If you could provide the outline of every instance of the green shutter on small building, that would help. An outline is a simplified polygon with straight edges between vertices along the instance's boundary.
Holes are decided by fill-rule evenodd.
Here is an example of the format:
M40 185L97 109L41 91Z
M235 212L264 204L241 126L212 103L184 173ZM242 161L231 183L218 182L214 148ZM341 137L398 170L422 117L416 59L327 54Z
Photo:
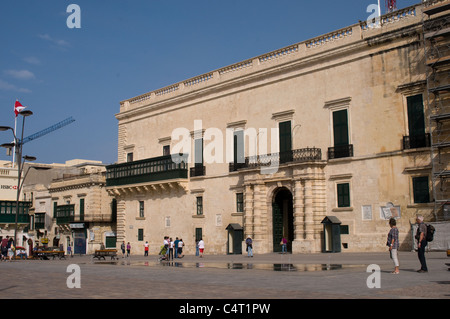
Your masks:
M80 200L80 221L84 221L85 205L85 200L86 199L82 198Z

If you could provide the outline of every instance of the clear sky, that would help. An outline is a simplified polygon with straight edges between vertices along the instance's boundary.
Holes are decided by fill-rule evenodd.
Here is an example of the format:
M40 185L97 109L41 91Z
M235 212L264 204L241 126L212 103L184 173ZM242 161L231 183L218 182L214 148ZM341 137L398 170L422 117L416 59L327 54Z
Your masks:
M16 99L33 111L33 116L26 118L25 137L72 116L77 120L70 125L24 145L24 154L35 156L38 163L61 163L74 158L99 160L107 164L116 162L118 133L116 115L119 111L119 102L213 70L342 28L367 19L371 13L367 13L368 4L376 4L378 0L325 0L321 1L287 0L194 0L188 1L170 0L21 0L7 1L0 1L0 126L14 126L13 106ZM67 28L67 18L73 13L66 10L70 4L77 4L81 10L81 28ZM11 132L0 132L0 144L13 141ZM397 0L398 7L403 8L420 2L420 0ZM0 149L0 160L11 160L4 149ZM383 11L385 1L381 0Z

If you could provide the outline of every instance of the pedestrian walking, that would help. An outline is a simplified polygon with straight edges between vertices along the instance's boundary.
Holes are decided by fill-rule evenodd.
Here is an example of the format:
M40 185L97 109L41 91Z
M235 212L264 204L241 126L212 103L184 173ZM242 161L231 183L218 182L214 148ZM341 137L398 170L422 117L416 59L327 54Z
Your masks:
M248 257L253 257L252 242L252 240L250 236L248 236L246 240L246 250L248 254Z
M417 215L416 220L416 221L418 225L417 231L415 237L418 243L418 258L420 262L421 266L421 267L417 272L421 273L425 273L428 272L425 255L425 249L428 243L426 239L427 232L427 228L423 220L424 219L422 215Z
M170 256L172 256L172 261L173 259L173 244L174 246L173 239L171 238L169 238L169 259L167 260L170 260Z
M282 247L282 254L286 254L287 252L287 241L286 237L283 236L281 243L280 243Z
M14 256L15 246L14 247L14 242L13 238L10 238L8 242L8 254L7 252L8 256L10 262Z
M178 258L182 258L185 256L182 253L183 248L184 244L183 239L180 239L178 243L177 252L177 253Z
M165 259L168 260L169 248L170 240L169 242L169 238L170 237L166 236L164 238L164 243L165 255Z
M125 245L125 241L123 241L122 245L121 243L121 248L123 256L122 258L125 258L125 250L126 246Z
M8 250L9 236L7 235L6 237L2 239L1 244L1 250L2 260L6 260L7 256Z
M199 253L201 259L203 256L205 245L205 244L202 238L201 238L198 243Z
M198 247L199 241L196 241L196 256L199 256L199 245Z
M146 243L144 245L144 256L148 256L149 246L148 241L146 241Z
M399 232L397 227L396 226L396 219L392 217L389 221L389 224L391 228L388 234L387 242L387 246L389 247L390 256L393 261L394 265L394 271L392 271L392 274L399 274L399 262L398 258L399 240Z
M174 243L174 258L178 258L178 247L179 239L177 236Z
M129 241L127 244L127 257L129 257L131 250L131 246Z

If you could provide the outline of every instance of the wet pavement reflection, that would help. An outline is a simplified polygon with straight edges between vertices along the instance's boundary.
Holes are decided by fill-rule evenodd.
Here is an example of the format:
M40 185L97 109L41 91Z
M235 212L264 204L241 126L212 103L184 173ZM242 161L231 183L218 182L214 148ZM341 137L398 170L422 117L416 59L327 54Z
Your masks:
M230 262L226 263L204 262L190 262L168 261L155 262L145 261L134 262L128 259L124 260L108 261L95 261L94 264L104 264L127 266L161 267L186 268L212 268L221 269L244 270L267 270L281 272L304 272L325 271L340 270L346 268L362 267L365 265L354 265L332 264L303 264L281 263L266 263L268 264L260 263L238 263Z

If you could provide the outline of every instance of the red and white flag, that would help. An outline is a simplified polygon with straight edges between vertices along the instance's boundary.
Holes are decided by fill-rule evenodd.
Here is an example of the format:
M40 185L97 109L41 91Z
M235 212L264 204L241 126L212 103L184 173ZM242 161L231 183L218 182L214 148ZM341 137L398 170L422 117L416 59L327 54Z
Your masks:
M14 112L16 117L18 116L20 112L24 110L27 107L22 106L22 104L17 100L16 100L14 108Z

